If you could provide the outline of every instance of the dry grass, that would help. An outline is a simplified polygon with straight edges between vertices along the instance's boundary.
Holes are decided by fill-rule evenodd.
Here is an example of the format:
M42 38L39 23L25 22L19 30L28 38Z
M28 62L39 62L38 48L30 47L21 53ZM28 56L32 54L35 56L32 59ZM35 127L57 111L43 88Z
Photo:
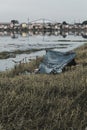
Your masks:
M75 61L79 64L75 67L73 67L69 70L65 72L58 75L45 75L47 74L41 75L42 74L21 75L19 69L17 71L18 73L13 76L13 69L11 72L3 73L0 74L0 130L84 130L87 126L87 64L86 66L87 60L87 46L86 44L84 49L84 47L82 47L76 50L77 56ZM31 67L29 71L34 70L35 66L38 67L38 64L41 60L38 59L38 62L36 61L31 64L25 65L26 70L29 66ZM85 65L84 63L85 60ZM11 74L10 76L8 75Z

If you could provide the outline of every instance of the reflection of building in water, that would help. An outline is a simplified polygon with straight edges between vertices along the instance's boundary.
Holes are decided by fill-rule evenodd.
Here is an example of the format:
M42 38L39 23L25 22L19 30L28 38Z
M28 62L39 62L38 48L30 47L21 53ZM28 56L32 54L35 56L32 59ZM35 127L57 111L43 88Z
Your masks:
M66 38L68 34L68 32L66 31L61 31L60 34L61 36L62 34L63 38Z
M33 31L29 31L28 34L29 36L33 36L33 34L34 36Z
M44 35L48 36L53 35L52 32L48 32L50 31L42 33L42 35Z
M2 32L0 32L0 36L4 36L4 33Z
M81 32L77 31L75 31L74 34L76 36L81 36Z
M21 33L22 37L27 37L28 35L28 33L24 32Z
M57 36L61 35L64 39L65 38L69 35L80 36L84 37L82 38L87 38L87 31L67 31L63 30L65 31L61 31L57 30L59 31L19 31L21 32L13 31L2 31L0 32L0 36L10 36L12 38L18 38L19 34L20 35L23 37L27 37L35 35L46 36L51 36L52 35Z
M1 31L0 34L0 36L10 36L10 32L5 31Z
M14 32L11 32L10 34L11 38L16 39L14 38L18 38L18 34Z

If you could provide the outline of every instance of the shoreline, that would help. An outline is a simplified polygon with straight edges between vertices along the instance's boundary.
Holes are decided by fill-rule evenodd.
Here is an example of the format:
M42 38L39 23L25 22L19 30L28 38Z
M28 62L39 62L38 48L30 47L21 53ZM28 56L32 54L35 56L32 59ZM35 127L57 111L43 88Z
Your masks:
M44 51L49 50L49 48L46 49L46 48L43 49L33 49L32 52L30 48L30 50L20 50L22 51L18 50L17 50L13 52L4 52L0 53L0 61L2 65L0 69L1 73L2 72L6 70L8 70L14 68L15 65L22 63L30 62L32 60L37 58L35 57L40 57L44 55L46 52ZM65 48L65 46L63 43L58 45L62 47L57 47L55 50L55 47L53 48L50 47L50 49L53 49L53 50L62 52L66 52L71 51L76 49L74 48L79 48L77 47L82 46L82 43L77 44L73 44L73 46L72 47L66 46ZM41 50L41 55L40 53ZM84 42L83 44L85 44Z

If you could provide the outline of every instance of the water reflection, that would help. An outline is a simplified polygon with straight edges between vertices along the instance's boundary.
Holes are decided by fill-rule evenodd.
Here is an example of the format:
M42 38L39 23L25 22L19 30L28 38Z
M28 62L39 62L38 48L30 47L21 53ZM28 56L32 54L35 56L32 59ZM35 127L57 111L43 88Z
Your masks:
M11 38L14 38L12 39L17 38L18 38L18 37L17 33L13 32L10 33Z
M53 36L51 35L56 36L63 36L61 37L65 38L69 35L78 36L83 36L81 37L85 39L86 37L87 39L87 31L54 31L46 32L40 31L42 32L38 31L34 31L24 32L20 31L22 32L11 31L13 32L4 31L2 32L0 32L0 36L6 36L4 37L8 36L12 38L12 39L17 38L20 36L24 37L35 36L33 35L39 36L37 35L46 36Z

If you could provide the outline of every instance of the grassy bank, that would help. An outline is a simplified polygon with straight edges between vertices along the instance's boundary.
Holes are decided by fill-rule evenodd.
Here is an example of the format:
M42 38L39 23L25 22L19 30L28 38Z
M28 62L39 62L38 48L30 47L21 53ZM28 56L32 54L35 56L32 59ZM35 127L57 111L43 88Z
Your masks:
M8 72L2 73L0 73L0 130L84 130L87 126L87 44L75 50L77 54L76 60L77 66L71 68L71 69L67 68L67 69L68 70L63 73L56 75L48 75L44 74L44 75L39 74L23 75L23 72L27 71L28 72L33 72L35 68L37 68L41 60L42 59L37 59L37 60L30 63L23 64L17 67L17 66L12 70Z
M30 54L32 52L40 51L44 49L32 49L30 50L16 50L12 52L7 52L9 51L4 52L0 52L0 59L6 59L11 58L15 58L17 54Z

